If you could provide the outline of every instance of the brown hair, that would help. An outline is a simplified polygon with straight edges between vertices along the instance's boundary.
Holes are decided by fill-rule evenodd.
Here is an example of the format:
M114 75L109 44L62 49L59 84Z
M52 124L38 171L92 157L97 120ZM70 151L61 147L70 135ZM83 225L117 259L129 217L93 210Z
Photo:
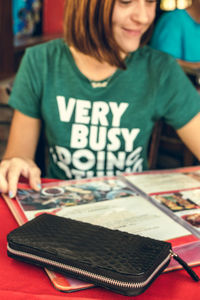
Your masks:
M79 51L85 54L93 57L100 61L105 61L112 65L113 65L122 69L126 69L125 63L120 54L122 50L115 40L113 36L112 25L112 17L114 5L116 0L66 0L65 4L64 23L64 36L66 43L67 41L68 46L72 46ZM141 44L144 45L146 40L149 35L149 29L143 37Z

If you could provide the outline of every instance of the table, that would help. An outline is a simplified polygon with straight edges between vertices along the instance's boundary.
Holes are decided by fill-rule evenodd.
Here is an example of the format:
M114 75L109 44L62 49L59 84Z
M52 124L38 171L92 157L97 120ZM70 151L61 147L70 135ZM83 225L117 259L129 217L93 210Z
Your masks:
M54 300L60 300L65 298L75 300L126 300L130 299L145 300L169 300L198 299L198 295L200 295L200 282L194 282L184 270L167 273L160 275L148 290L139 296L133 297L119 295L101 288L94 288L82 291L71 293L65 293L57 291L51 284L45 272L39 268L25 263L19 262L7 257L6 248L6 237L9 232L18 226L15 220L3 199L0 197L0 222L1 226L0 243L0 299L3 300ZM194 268L197 274L200 276L200 266Z

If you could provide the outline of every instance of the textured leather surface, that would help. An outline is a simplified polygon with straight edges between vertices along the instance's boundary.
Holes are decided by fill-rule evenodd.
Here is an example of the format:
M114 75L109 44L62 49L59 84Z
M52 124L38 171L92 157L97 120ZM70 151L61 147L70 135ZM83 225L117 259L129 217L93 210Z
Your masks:
M171 247L169 243L155 240L114 230L106 229L106 228L47 214L43 214L11 232L8 236L8 242L13 249L17 249L69 264L91 271L97 272L104 275L120 280L126 280L128 278L137 282L145 280L167 256Z

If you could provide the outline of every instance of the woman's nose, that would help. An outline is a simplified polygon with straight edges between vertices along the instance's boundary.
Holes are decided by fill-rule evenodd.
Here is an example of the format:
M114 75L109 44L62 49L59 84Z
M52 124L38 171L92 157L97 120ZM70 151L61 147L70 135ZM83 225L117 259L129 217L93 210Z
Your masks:
M140 23L144 24L148 23L148 9L147 5L146 0L137 0L136 3L136 4L133 8L133 10L131 16L132 20L136 21Z

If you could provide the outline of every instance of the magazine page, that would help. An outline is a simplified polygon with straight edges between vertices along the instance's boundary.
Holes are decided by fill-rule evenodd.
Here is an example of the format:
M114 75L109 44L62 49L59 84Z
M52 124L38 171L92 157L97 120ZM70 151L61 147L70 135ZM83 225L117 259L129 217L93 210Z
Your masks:
M17 200L28 220L33 218L44 212L52 213L63 217L67 217L97 225L128 232L134 234L138 234L161 240L167 240L190 234L190 232L172 219L158 208L147 200L146 198L136 194L121 178L100 178L69 181L53 183L44 185L40 192L35 192L31 190L19 189ZM168 229L166 232L166 225Z
M200 238L200 169L195 167L196 168L190 168L181 170L181 169L172 172L168 171L152 173L148 173L139 175L130 174L126 174L125 178L130 183L132 187L135 192L141 194L167 214L175 221L179 223L193 234Z
M176 220L198 237L200 238L200 189L194 189L190 190L179 190L174 192L166 193L157 193L151 196L154 199L167 208L169 213L173 214L176 218Z
M123 176L131 183L147 194L151 194L155 193L173 191L185 189L200 188L200 166L198 167L192 167L184 168L169 170L151 171L147 171L142 173L124 173Z

